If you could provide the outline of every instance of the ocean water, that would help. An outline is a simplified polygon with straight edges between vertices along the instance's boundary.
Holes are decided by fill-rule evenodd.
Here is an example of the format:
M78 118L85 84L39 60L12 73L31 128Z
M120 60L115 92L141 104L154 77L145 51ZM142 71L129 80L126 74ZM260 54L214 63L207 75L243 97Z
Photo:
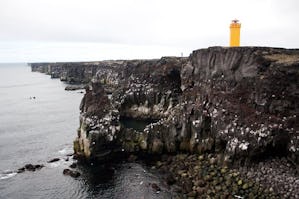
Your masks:
M78 91L64 91L65 84L57 79L52 79L47 75L31 71L30 67L25 64L0 64L0 199L32 199L49 198L53 199L76 198L101 198L105 199L116 198L142 199L153 198L173 198L170 192L160 179L159 175L155 173L142 163L125 163L114 165L108 168L102 166L92 167L80 166L76 169L83 175L76 179L62 175L63 169L68 168L75 160L66 156L73 152L72 147L72 143L75 138L77 129L79 126L79 105L82 98L83 94ZM33 172L27 171L17 174L16 170L29 163L34 164L43 164L46 166L40 170ZM149 185L153 183L158 184L163 190L157 193ZM60 158L59 162L49 163L46 162L54 158Z

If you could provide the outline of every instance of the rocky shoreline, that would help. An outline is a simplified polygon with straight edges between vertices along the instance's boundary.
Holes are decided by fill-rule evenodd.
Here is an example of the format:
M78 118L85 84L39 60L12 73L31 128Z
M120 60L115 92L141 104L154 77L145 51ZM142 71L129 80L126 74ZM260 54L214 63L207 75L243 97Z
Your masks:
M299 178L295 171L294 167L289 164L286 159L274 158L244 167L233 167L217 163L217 155L213 154L193 155L181 154L173 156L167 156L161 159L163 160L157 162L155 167L163 174L166 176L165 179L169 185L176 183L182 188L175 190L181 193L181 198L298 198L299 182Z
M85 83L90 82L80 106L80 126L78 130L78 136L74 142L74 149L77 156L88 162L104 162L112 159L121 153L130 154L166 155L175 154L161 159L156 166L160 171L172 176L174 182L181 186L182 197L191 198L298 198L299 191L298 179L299 151L299 122L298 118L299 108L299 50L262 47L242 47L234 48L213 47L194 51L189 57L165 57L155 60L124 60L83 63L58 63L31 64L33 70L47 73L71 83ZM126 127L123 123L123 117L138 121L151 121L143 130Z

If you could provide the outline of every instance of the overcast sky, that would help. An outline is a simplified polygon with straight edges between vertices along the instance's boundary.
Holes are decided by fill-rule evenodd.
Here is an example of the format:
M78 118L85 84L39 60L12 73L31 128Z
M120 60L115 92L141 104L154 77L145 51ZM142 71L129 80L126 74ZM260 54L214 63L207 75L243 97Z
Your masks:
M64 61L146 58L158 58L165 55L173 56L188 55L194 50L211 46L227 46L229 42L229 25L232 19L238 18L242 24L241 33L241 46L267 46L293 48L299 48L299 0L293 0L171 0L0 0L0 62Z

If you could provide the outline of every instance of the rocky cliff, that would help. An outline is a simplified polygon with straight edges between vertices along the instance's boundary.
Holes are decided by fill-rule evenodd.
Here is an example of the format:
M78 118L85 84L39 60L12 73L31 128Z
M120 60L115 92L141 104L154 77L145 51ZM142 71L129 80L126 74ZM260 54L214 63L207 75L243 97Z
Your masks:
M78 131L78 136L74 143L75 153L89 160L101 160L120 152L156 154L167 153L176 153L182 151L193 153L214 152L219 153L218 161L237 164L241 164L271 156L284 156L295 162L299 163L299 122L298 117L299 85L298 81L299 73L299 50L259 47L242 47L234 48L213 47L194 51L188 58L165 57L158 60L146 60L116 61L101 65L87 90L81 104L80 127ZM148 125L142 130L128 128L123 122L129 119L147 121Z
M47 74L47 75L51 75L51 78L60 78L61 81L66 81L67 83L76 84L85 84L91 81L92 77L95 75L98 70L106 67L106 65L110 65L112 61L103 61L101 62L69 62L47 63L30 63L32 71L33 72L39 72Z

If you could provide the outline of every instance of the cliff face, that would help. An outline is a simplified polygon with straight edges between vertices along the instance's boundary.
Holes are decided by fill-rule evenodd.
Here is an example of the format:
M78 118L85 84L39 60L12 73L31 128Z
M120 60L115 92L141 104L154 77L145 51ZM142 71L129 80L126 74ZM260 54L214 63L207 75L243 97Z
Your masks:
M285 155L289 154L298 160L298 120L297 116L298 112L298 66L299 56L298 51L292 50L265 48L212 48L208 49L195 51L190 57L190 61L188 65L182 67L182 87L186 88L184 97L187 103L187 107L193 106L193 110L198 110L197 119L202 120L202 113L206 112L207 118L211 120L210 129L211 136L214 143L215 150L222 151L231 157L239 159L244 158L253 159L271 155ZM198 104L190 105L191 102L198 101Z
M75 142L75 149L78 154L91 158L100 158L115 151L125 150L131 152L148 149L147 140L149 128L142 132L138 132L132 129L128 129L121 125L121 118L132 118L138 120L153 120L157 121L169 116L171 110L178 102L178 98L181 93L180 84L180 67L187 62L187 58L163 58L159 60L142 60L122 61L100 70L98 72L87 91L81 103L81 114L80 121L81 125L78 133L78 137ZM112 94L109 100L105 90Z
M110 62L109 61L105 62L106 61L102 62L85 62L63 63L30 63L32 71L33 72L37 72L46 73L47 75L51 75L51 78L60 78L61 81L66 81L67 83L80 84L85 84L91 81L92 78L96 73L99 69L103 68L107 63L109 66Z
M100 160L118 151L156 153L174 152L183 151L201 153L207 151L220 153L219 160L227 162L244 162L261 158L265 156L289 156L293 160L298 162L299 152L298 104L299 96L298 80L299 74L299 51L283 49L250 47L230 48L214 47L195 51L187 58L162 58L158 60L145 60L117 61L101 67L87 90L81 105L80 127L78 131L78 137L74 143L76 153L89 159ZM144 130L135 130L124 126L121 121L128 118L153 122L146 126Z

